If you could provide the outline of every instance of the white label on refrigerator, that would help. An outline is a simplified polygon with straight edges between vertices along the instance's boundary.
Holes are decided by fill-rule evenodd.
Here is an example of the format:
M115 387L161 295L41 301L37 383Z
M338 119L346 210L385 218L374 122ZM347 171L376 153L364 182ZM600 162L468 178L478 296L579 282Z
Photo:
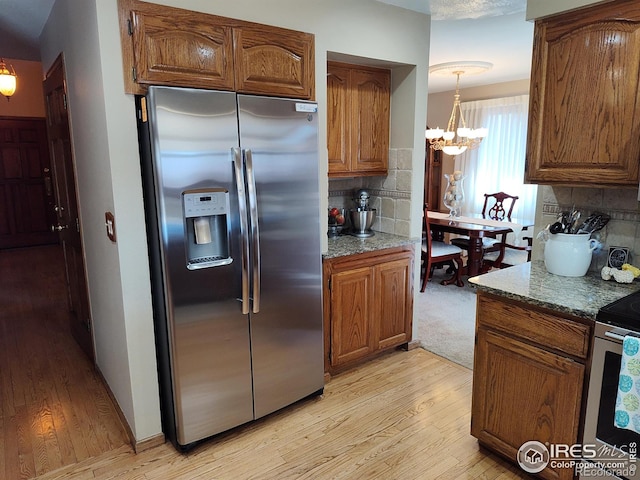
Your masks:
M296 112L304 112L315 113L319 110L317 104L309 103L296 103L295 106Z

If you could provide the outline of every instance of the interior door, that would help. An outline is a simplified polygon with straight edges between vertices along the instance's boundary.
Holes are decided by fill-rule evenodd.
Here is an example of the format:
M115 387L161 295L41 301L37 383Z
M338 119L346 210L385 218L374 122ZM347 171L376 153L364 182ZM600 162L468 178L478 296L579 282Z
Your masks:
M44 89L47 111L47 125L55 198L56 223L51 228L58 233L64 253L69 303L71 314L71 331L78 344L93 361L94 356L89 303L78 209L74 164L72 155L63 58L59 55L44 80Z
M50 174L49 158L45 120L41 118L6 118L0 118L0 248L14 248L57 243L57 236L50 231L53 214L53 197Z

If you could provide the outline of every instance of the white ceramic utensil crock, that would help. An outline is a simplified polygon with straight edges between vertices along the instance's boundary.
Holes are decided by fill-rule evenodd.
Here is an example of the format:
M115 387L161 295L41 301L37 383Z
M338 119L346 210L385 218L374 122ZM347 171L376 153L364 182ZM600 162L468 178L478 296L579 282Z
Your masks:
M544 260L547 272L557 275L571 277L577 277L584 276L588 270L591 262L593 250L597 247L598 242L590 237L590 233L576 234L572 234L558 233L549 235L549 239L545 242L544 249Z

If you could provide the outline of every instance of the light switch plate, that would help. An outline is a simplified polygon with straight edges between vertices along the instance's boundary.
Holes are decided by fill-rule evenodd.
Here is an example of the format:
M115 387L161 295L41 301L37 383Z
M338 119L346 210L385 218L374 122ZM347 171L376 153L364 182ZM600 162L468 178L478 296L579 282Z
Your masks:
M110 212L105 212L105 223L107 235L110 240L115 243L116 242L115 219L114 214Z

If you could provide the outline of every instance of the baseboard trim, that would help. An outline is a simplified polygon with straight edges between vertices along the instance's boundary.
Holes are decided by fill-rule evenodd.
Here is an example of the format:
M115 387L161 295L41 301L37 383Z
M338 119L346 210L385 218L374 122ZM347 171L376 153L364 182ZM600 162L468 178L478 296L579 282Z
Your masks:
M423 348L423 347L420 341L416 340L413 340L408 343L407 351L410 351L417 348Z
M164 434L160 433L160 434L153 436L143 440L134 442L133 447L136 453L140 453L144 451L155 447L164 444L166 440Z
M138 453L162 444L165 442L165 437L163 433L158 434L143 440L139 441L136 439L129 424L116 399L109 385L101 371L97 365L95 365L95 369L105 387L107 392L128 438L130 444L136 453Z

